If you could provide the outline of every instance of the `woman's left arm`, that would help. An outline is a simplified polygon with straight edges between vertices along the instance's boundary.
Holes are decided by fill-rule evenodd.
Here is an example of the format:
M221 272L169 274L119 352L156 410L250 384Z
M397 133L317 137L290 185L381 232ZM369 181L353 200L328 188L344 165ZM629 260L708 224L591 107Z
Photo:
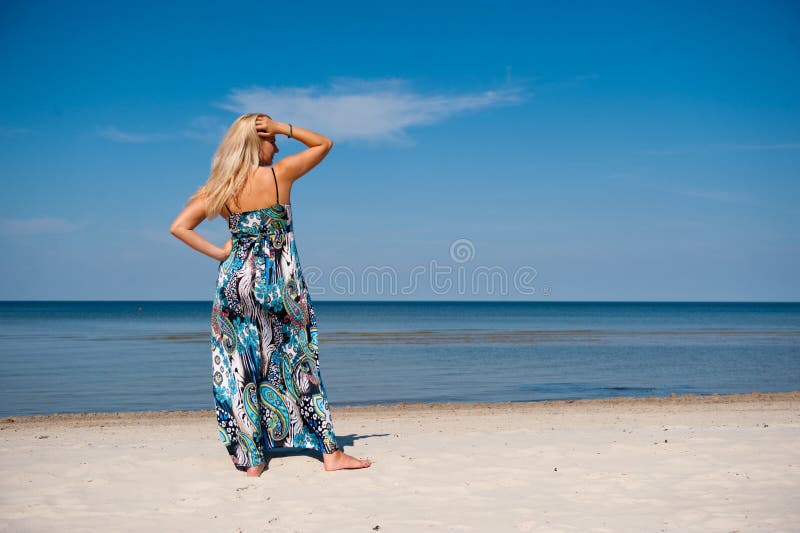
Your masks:
M206 217L205 202L204 198L197 198L187 204L185 208L181 211L172 223L170 229L170 233L181 240L194 249L219 261L224 261L230 253L233 241L229 239L222 248L215 245L210 242L194 230Z

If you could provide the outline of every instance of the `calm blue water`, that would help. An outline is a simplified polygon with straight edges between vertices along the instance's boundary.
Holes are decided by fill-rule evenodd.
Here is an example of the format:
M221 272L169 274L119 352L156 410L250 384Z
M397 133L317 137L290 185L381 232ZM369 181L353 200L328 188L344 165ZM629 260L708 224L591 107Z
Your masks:
M332 406L409 402L476 401L522 401L627 396L666 396L674 392L700 394L800 390L800 303L739 303L413 302L314 302L318 317L322 375ZM0 302L0 416L69 412L212 409L210 324L211 302Z

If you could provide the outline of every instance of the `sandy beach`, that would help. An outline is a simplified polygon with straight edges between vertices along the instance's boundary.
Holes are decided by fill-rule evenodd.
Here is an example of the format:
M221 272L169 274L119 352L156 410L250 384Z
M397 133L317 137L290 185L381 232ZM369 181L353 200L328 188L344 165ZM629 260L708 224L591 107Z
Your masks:
M319 454L298 450L276 451L261 478L249 478L235 469L219 440L213 411L45 415L0 419L2 492L0 529L7 531L414 531L800 531L800 392L481 404L418 404L331 408L338 440L348 454L373 459L372 468L324 472Z

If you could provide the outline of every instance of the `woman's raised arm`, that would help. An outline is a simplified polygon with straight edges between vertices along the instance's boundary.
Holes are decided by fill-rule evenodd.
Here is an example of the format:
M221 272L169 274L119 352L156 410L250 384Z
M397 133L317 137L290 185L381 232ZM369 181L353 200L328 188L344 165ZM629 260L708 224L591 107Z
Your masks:
M306 150L283 158L274 165L281 175L282 179L286 179L293 182L303 176L321 162L327 155L333 146L333 142L330 138L308 129L292 125L291 130L289 124L280 122L274 121L265 114L256 118L256 128L259 132L260 137L282 134L288 136L291 132L293 138L308 146Z

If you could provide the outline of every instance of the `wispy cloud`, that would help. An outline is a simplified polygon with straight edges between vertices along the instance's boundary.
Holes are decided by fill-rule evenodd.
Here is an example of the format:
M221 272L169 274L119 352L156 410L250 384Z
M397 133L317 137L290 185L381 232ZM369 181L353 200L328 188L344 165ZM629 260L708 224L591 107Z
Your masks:
M698 151L700 149L699 145L694 147L665 147L636 150L631 151L630 153L636 155L654 155L658 156L665 155L676 155L685 154Z
M87 222L78 222L56 217L35 217L33 218L0 218L0 234L10 236L24 236L42 234L57 234L71 233L79 230L86 226Z
M167 141L183 139L194 139L209 142L218 142L224 134L228 126L223 119L216 117L204 115L193 118L187 127L170 133L134 133L122 130L114 126L98 127L97 134L113 141L125 143L146 143Z
M131 143L140 143L155 142L174 139L178 136L174 134L152 133L144 134L125 132L113 126L101 127L97 129L97 133L101 136L118 142Z
M394 78L373 80L340 77L332 80L328 86L288 87L256 87L233 89L225 101L218 103L217 107L238 113L263 112L280 121L291 121L325 133L336 141L360 140L379 141L408 141L407 130L412 127L437 123L453 116L496 106L517 104L523 101L526 95L521 87L508 85L498 89L480 92L459 94L446 91L435 93L424 93L413 89L408 81Z
M212 143L218 143L224 135L230 125L230 120L223 120L222 118L208 115L204 115L193 118L188 127L180 132L181 137L189 138Z
M715 144L710 144L709 146L734 149L739 150L763 150L786 149L796 149L800 148L800 143L757 143L753 144L739 143L717 143Z
M791 150L800 149L800 143L788 142L783 143L703 143L681 146L667 146L648 149L637 150L631 153L645 155L676 155L694 153L711 149L717 149L737 151L760 150Z
M596 73L590 73L586 74L575 75L562 80L548 82L550 81L537 81L536 86L538 88L571 88L580 87L593 80L599 79L600 75Z
M239 114L251 112L263 112L281 121L290 121L325 133L336 141L358 140L404 142L409 140L407 130L412 127L433 124L457 115L497 106L520 104L528 96L522 88L507 81L501 88L472 93L455 93L448 91L425 93L415 90L407 80L393 78L373 80L339 77L332 80L327 86L289 87L254 87L233 89L223 101L214 104L219 108ZM98 128L97 134L116 142L133 143L157 142L189 138L217 143L225 132L231 121L205 114L196 118L186 127L169 133L135 133L112 126Z
M0 137L11 137L21 135L28 135L34 133L34 130L30 128L24 128L4 126L0 126Z
M691 198L697 198L725 204L732 204L758 206L760 204L759 200L752 195L744 192L727 190L715 188L693 186L681 184L671 184L660 182L652 182L645 179L635 179L638 184L650 189L658 191L662 193L669 194Z
M737 192L721 190L690 188L673 188L666 191L688 197L705 199L723 203L749 203L750 197Z

